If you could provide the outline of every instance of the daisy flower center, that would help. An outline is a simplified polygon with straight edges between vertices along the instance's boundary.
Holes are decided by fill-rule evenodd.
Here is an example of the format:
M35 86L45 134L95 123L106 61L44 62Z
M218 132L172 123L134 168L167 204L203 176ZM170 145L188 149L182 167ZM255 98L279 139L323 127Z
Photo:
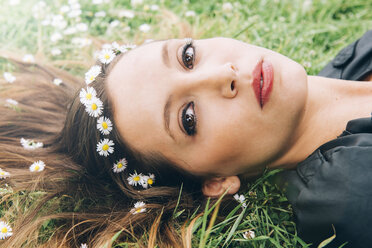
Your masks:
M41 168L38 166L39 165L35 166L35 170L39 170Z
M90 79L92 82L94 80L94 76L91 76Z
M117 169L118 167L119 169L123 167L123 165L124 164L120 163L117 165Z
M108 60L110 57L110 55L109 54L105 54L104 57L104 58Z
M142 209L143 208L139 208L134 212L139 213L140 213Z
M102 125L103 128L106 129L108 128L108 124L105 122L103 122Z
M4 226L1 230L2 233L7 233L8 231L9 230L5 227Z
M152 185L153 183L153 181L150 177L150 179L148 179L147 183L148 181L148 184Z
M139 181L141 179L139 178L141 177L137 176L132 179L135 181Z
M92 96L92 94L91 93L87 93L86 95L86 99L91 100Z
M0 175L5 175L5 172L0 172Z
M107 151L109 149L109 145L108 144L104 144L106 145L103 145L102 149L105 151Z
M97 110L97 106L94 102L91 107L93 111L94 110Z

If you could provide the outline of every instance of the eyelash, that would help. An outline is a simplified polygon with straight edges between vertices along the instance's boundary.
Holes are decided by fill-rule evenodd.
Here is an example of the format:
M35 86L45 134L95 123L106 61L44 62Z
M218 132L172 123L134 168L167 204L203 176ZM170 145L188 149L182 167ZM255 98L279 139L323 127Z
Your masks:
M196 133L196 129L197 119L195 113L194 106L194 102L189 102L182 111L182 125L185 131L188 136L194 136ZM193 113L191 114L187 113L191 106ZM192 126L189 125L188 121L192 121ZM188 118L189 116L189 120Z
M192 70L194 65L193 64L195 60L195 47L193 45L193 40L190 39L186 41L186 43L183 48L182 53L182 61L185 67L191 70L191 68ZM190 63L190 59L188 62L187 59L189 58L185 56L187 55L191 55L188 53L187 52L189 48L192 48L192 59L191 59L192 64L188 64L189 61Z

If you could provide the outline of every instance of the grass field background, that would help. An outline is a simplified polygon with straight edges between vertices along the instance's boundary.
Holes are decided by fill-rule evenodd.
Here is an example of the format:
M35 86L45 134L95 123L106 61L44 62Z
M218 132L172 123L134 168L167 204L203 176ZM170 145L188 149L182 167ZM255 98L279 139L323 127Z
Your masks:
M26 54L32 54L36 60L46 61L82 77L87 68L94 63L95 51L100 49L102 44L111 42L140 44L148 39L162 39L192 37L196 39L220 36L234 38L256 45L268 48L285 55L302 64L309 74L315 75L332 59L339 50L359 37L372 27L372 9L370 0L278 0L274 1L264 0L231 1L191 0L142 0L131 1L117 0L83 0L77 1L59 0L51 1L25 0L21 1L11 0L0 0L0 49L17 53L21 57ZM296 234L292 210L285 197L271 182L272 173L267 173L259 179L248 184L240 193L245 195L247 207L242 211L238 204L225 221L209 226L209 220L214 208L208 208L203 217L197 220L193 230L193 247L308 247ZM0 59L0 72L10 72L17 76L16 68L5 60ZM255 237L246 239L242 234L250 230L254 232ZM133 247L135 243L117 244L117 247ZM6 209L0 209L1 218Z

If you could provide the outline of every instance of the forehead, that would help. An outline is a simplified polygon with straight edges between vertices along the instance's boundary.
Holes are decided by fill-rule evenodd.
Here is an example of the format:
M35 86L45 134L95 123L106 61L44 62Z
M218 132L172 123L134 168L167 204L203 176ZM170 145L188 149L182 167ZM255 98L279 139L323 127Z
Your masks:
M146 149L145 144L149 145L140 138L144 135L159 135L159 129L162 125L162 110L167 91L164 82L167 68L162 64L162 46L165 41L159 41L146 44L135 49L125 54L117 63L108 75L106 88L110 99L113 105L115 127L123 138L136 149Z

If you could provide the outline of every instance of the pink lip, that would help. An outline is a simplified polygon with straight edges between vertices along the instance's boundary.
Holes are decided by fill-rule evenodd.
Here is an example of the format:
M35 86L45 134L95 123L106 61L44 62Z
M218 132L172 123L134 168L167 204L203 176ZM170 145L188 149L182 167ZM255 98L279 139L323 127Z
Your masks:
M262 108L269 99L273 84L273 67L271 63L270 62L261 60L255 67L252 73L253 78L253 82L252 85L257 101L261 108ZM260 87L261 76L262 74L263 81L262 90Z

